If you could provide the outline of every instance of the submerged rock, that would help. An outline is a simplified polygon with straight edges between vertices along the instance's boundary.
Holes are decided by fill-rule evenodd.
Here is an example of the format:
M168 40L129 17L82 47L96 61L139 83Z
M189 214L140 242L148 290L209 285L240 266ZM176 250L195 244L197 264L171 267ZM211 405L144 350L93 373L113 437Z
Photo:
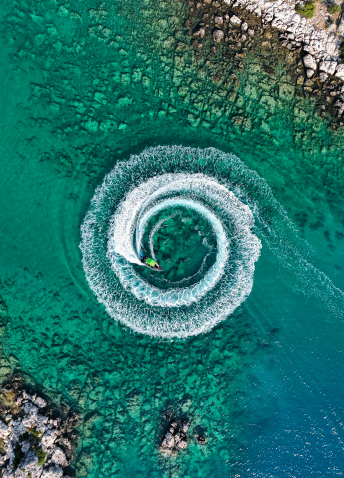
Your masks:
M215 30L213 33L213 37L214 41L218 43L222 41L224 38L224 32L221 30Z

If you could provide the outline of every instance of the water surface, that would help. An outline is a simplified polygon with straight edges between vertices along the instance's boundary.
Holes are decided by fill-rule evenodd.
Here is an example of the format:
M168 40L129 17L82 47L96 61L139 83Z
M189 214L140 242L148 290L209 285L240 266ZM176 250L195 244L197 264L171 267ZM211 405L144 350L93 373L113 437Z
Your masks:
M306 477L343 475L343 293L343 132L331 130L328 119L317 116L315 100L302 97L277 51L266 54L258 48L249 53L242 70L230 57L225 64L221 53L196 52L183 26L188 6L178 2L105 2L101 4L51 1L45 3L5 1L1 14L1 120L0 261L1 295L8 307L9 319L1 342L9 364L56 401L80 411L79 443L74 464L77 476L97 477L172 476ZM280 215L274 224L284 239L281 243L263 243L250 296L237 311L206 334L168 341L135 333L112 320L90 290L81 264L80 228L96 188L119 160L125 160L149 146L175 144L196 147L214 147L237 156L263 179L295 228L293 234ZM209 443L202 448L191 439L188 450L173 461L159 456L157 448L166 423L163 414L171 409L175 416L189 416L193 427L202 427ZM258 199L267 215L271 212L263 192ZM269 75L262 67L274 61L275 75Z

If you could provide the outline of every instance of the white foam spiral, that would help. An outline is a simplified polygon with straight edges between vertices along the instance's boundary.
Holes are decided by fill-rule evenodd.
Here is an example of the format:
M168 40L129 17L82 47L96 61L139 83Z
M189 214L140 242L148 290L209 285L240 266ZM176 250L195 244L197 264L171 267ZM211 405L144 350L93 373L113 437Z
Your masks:
M96 192L82 227L82 241L83 263L90 286L110 315L138 332L165 337L184 337L206 331L233 312L246 298L252 289L254 265L260 254L261 242L252 231L254 224L253 215L249 207L241 202L229 188L219 182L217 178L201 172L202 168L192 171L182 170L188 165L177 156L202 151L179 147L159 149L164 153L164 162L156 161L157 148L152 148L126 162L120 163L108 174ZM143 238L150 220L166 209L172 213L177 207L191 210L202 217L210 224L216 239L216 260L194 284L182 287L179 282L165 289L153 284L141 275L142 265L140 258Z

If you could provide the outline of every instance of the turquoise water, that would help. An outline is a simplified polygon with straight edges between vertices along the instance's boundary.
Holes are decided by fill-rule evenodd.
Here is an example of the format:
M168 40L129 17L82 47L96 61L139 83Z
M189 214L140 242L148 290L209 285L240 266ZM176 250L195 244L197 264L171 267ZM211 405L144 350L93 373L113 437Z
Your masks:
M8 322L3 328L2 343L7 362L57 403L64 403L80 412L79 441L74 466L77 476L97 477L234 476L247 477L342 476L344 472L343 447L343 253L343 131L334 129L330 118L317 115L316 100L302 96L282 53L274 49L266 55L256 43L241 66L221 49L214 53L205 41L203 51L194 50L184 22L188 15L188 6L178 2L107 2L97 5L86 2L4 2L1 14L1 113L0 264L1 296L8 308ZM235 170L236 193L244 204L250 205L255 221L252 231L263 243L255 267L252 292L233 314L205 333L185 338L163 339L140 334L110 318L89 287L82 265L80 229L97 188L116 164L155 145L179 145L201 148L213 147L242 161L242 167ZM166 411L191 420L191 430L201 426L209 444L201 448L191 437L187 451L174 459L166 459L156 450L166 425ZM228 170L214 170L218 178L228 177ZM182 257L177 238L170 238ZM268 65L273 66L275 74L265 72Z

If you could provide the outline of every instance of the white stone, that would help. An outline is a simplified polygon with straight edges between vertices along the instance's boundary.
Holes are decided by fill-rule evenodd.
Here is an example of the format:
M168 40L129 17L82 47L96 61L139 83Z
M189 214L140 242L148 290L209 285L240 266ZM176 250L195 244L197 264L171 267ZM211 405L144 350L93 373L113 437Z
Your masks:
M312 78L314 75L315 71L313 69L309 68L307 68L306 71L306 75L308 79Z
M38 397L35 395L32 400L39 408L42 408L46 407L47 403L45 400L40 397Z
M58 434L57 430L53 429L51 430L47 430L42 437L42 444L47 448L48 448L52 447L57 438Z
M316 71L317 63L312 55L308 54L303 58L303 62L305 66L305 67Z
M235 15L233 15L230 19L230 23L231 21L232 25L236 26L240 26L242 22L240 18L239 18Z
M0 420L0 437L3 438L7 437L10 433L9 428L5 423Z
M177 443L176 447L177 445L177 448L182 449L188 448L187 447L187 441L183 440L181 440Z
M224 37L224 32L221 30L215 30L213 33L213 37L214 41L218 43L222 41Z
M319 70L330 74L333 75L335 72L337 66L337 62L335 61L328 60L326 61L322 61L319 66Z
M51 459L51 461L62 466L62 467L66 467L68 463L67 457L66 456L62 449L58 447L56 447L52 454Z
M328 76L328 74L324 72L322 72L319 74L319 78L320 82L325 82L327 80Z

